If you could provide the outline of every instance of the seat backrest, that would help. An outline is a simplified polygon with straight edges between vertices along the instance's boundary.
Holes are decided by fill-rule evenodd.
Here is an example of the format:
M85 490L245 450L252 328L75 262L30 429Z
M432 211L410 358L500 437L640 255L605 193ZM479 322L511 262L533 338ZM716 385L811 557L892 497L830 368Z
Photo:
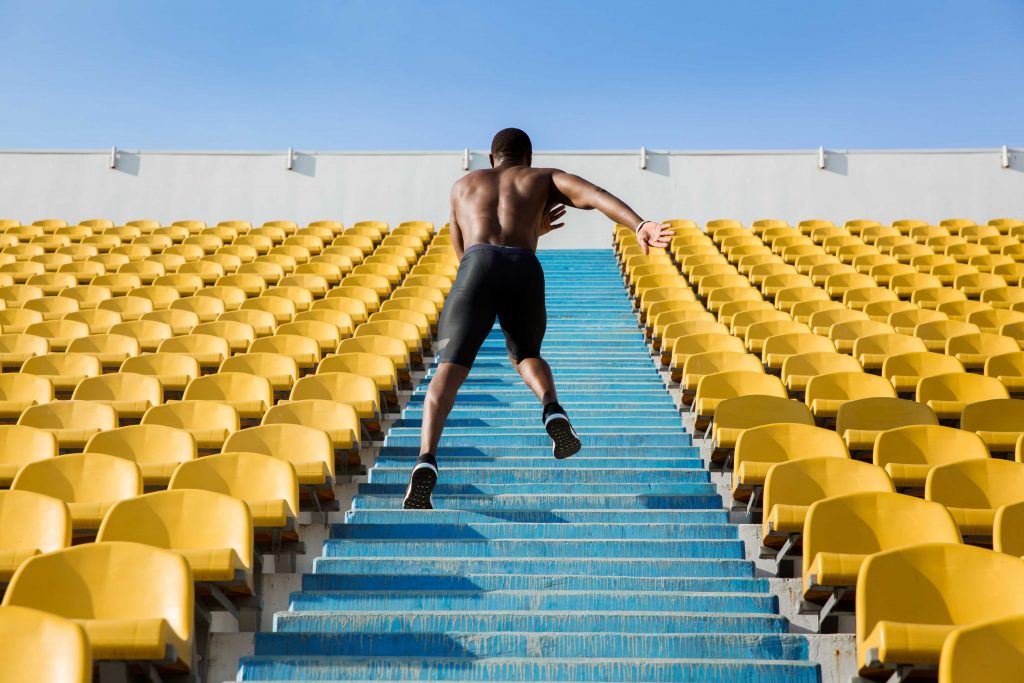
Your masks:
M319 359L321 355L321 348L317 340L308 337L292 334L277 334L270 336L258 338L249 345L249 353L272 353L286 355L298 361L305 358Z
M335 372L346 372L373 378L388 377L393 383L397 378L397 372L394 362L387 356L372 353L360 352L348 352L329 356L323 359L317 368L317 374Z
M986 333L971 333L950 338L946 344L946 354L970 354L995 355L1019 351L1020 347L1015 339L998 334Z
M72 531L71 517L67 506L62 500L40 493L28 490L0 490L0 549L19 551L32 550L42 553L54 551L71 545Z
M83 353L71 353L49 353L28 358L22 366L22 372L43 375L63 375L91 377L99 375L102 370L99 360L94 356Z
M287 355L276 353L257 352L251 353L238 354L224 360L220 366L219 373L247 373L265 377L286 376L296 380L299 372L296 362L293 358Z
M926 351L927 349L923 340L913 336L892 333L888 334L878 334L859 338L854 341L853 356L859 358L865 354L881 354L892 355L917 351Z
M190 355L178 353L148 353L128 358L122 363L121 372L135 373L150 375L171 375L191 377L197 377L200 373L200 368L197 360Z
M807 505L826 498L852 493L871 491L894 492L895 488L889 476L883 468L864 462L846 458L814 456L779 463L770 469L765 480L763 498L765 514L763 522L764 533L768 533L768 519L775 504Z
M87 503L115 501L141 495L143 483L138 465L125 459L97 453L82 453L41 460L27 464L19 471L12 485L12 489L31 491L56 498L69 503Z
M283 424L295 424L320 430L333 432L347 430L352 441L358 443L360 436L360 423L357 413L352 406L330 400L316 399L306 399L297 401L290 401L276 405L266 412L261 422L262 425Z
M295 468L290 462L259 453L230 452L212 455L183 463L176 469L169 485L169 489L198 489L218 492L250 502L273 500L284 500L290 516L297 517L299 509L299 497L298 480Z
M179 429L198 430L224 430L231 432L239 430L239 418L237 410L229 404L204 400L187 400L155 406L149 409L142 418L142 424L157 424Z
M1017 351L1009 353L990 356L986 361L985 366L985 376L998 377L1002 376L1011 377L1024 377L1024 351Z
M697 398L718 398L722 399L745 395L761 395L787 398L786 389L778 377L761 373L745 371L727 371L704 376L700 381L697 390Z
M264 454L296 464L319 462L324 464L331 477L335 474L333 445L329 436L324 430L297 424L283 423L265 424L236 432L230 436L224 445L223 452L244 451Z
M806 424L767 424L743 430L736 442L734 467L738 469L743 461L770 462L781 462L810 457L827 457L850 458L844 441L833 431Z
M892 492L856 492L819 500L810 505L804 527L803 568L804 585L806 589L812 563L819 552L867 555L894 548L921 543L961 543L961 537L954 519L942 504Z
M938 419L930 407L912 401L887 397L871 397L848 401L840 406L836 418L836 431L841 435L851 429L878 430L886 430L909 425L938 425Z
M232 401L260 401L269 407L273 404L273 389L269 380L264 377L255 374L235 372L218 372L218 373L199 377L192 380L186 388L183 396L183 400Z
M879 621L907 622L941 625L965 625L1003 616L1024 614L1024 592L1006 589L1024 583L1024 560L985 549L962 544L931 543L904 547L873 554L863 564L858 578L856 596L856 627L859 662L865 662L864 640Z
M43 429L92 431L116 428L118 424L116 412L109 405L81 400L67 400L32 406L23 411L17 424Z
M36 608L71 619L102 620L164 619L179 638L191 644L194 594L191 572L184 558L177 553L136 543L107 542L86 544L31 558L22 567L9 586L3 605L18 605ZM178 654L186 663L191 660L190 651ZM154 577L159 577L159 585L154 584Z
M683 367L683 375L704 375L731 370L741 370L757 372L763 372L763 365L758 357L742 351L708 351L700 353L689 355L686 360Z
M945 426L917 424L893 428L881 433L875 443L873 460L875 464L883 467L891 463L937 465L969 459L986 459L990 456L984 442L975 433Z
M91 683L93 666L91 650L84 628L71 620L41 610L18 606L0 606L0 658L4 663L0 676L0 683L18 683L31 680L67 683ZM45 651L46 657L38 656Z
M972 432L985 431L994 431L1019 432L1024 431L1024 399L992 399L968 404L964 409L961 419L961 429Z
M211 354L220 356L222 359L230 356L230 346L228 340L221 337L205 334L190 334L177 337L172 337L161 342L157 350L162 353Z
M408 363L408 348L402 340L382 335L368 335L360 337L354 337L342 340L337 347L337 353L362 352L373 353L386 356L392 359L398 367L405 367Z
M947 401L973 402L992 399L1004 399L1009 398L1009 394L1004 384L999 380L993 377L962 372L934 375L923 378L918 382L916 401L924 403L934 400Z
M125 401L140 402L146 402L152 405L157 405L163 402L163 390L160 382L155 376L123 372L118 372L84 379L77 385L72 396L73 400Z
M829 400L843 400L850 401L872 397L880 397L895 398L896 393L892 384L884 378L859 371L850 372L835 372L813 376L809 380L806 388L805 397L806 404L811 405L816 399Z
M140 543L170 550L233 549L246 567L253 568L253 535L252 516L245 502L221 493L196 489L177 489L154 492L116 503L108 512L98 532L97 542L118 541Z
M794 400L774 396L744 395L727 399L718 406L715 413L715 423L718 428L738 428L745 429L768 424L792 424L813 425L814 421L810 411L806 405Z
M896 376L927 377L934 375L965 372L963 365L958 359L941 353L922 351L911 352L893 355L886 358L882 366L882 376L890 379Z
M809 333L787 333L773 336L765 340L762 355L766 358L770 355L795 355L799 353L820 352L834 352L836 347L829 338Z
M956 629L944 641L939 664L938 683L955 683L972 680L979 672L983 672L987 683L1012 683L1019 679L1024 660L1024 615L1013 615Z
M84 450L88 453L100 453L130 460L140 465L173 462L183 462L197 457L196 441L188 431L157 424L137 424L100 432L91 437Z
M991 509L1024 500L1024 463L990 458L977 458L955 461L932 468L926 481L925 498L951 507Z
M46 430L24 425L0 425L0 463L7 465L19 465L40 460L56 457L58 453L58 443L54 434Z
M0 401L43 404L52 401L54 397L54 391L52 381L45 377L22 373L5 373L0 375Z
M376 383L372 378L348 372L327 372L301 378L296 382L290 395L290 400L317 399L335 400L343 402L372 400L375 404L378 399L378 389Z
M824 375L839 372L863 372L859 363L851 356L833 351L814 351L810 352L790 355L785 360L782 367L782 377L787 378L792 375L809 376Z

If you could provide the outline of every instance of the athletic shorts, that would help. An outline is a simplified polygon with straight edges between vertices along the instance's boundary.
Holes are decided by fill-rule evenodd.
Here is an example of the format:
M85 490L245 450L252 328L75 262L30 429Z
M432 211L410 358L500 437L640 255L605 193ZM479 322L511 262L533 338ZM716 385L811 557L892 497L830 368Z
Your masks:
M466 249L459 267L458 274L440 315L438 349L440 361L471 367L481 346L497 319L504 334L509 355L517 363L527 358L539 357L546 326L546 315L543 270L534 252L530 249L481 244L475 244Z

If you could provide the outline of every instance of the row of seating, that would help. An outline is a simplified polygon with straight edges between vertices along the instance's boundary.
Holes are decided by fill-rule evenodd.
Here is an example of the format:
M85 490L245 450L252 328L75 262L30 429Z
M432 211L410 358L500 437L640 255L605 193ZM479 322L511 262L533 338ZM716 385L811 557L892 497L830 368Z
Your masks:
M169 306L71 340L63 349L38 335L11 333L0 336L6 369L18 370L0 375L0 414L13 424L0 425L0 490L0 524L0 588L7 584L0 622L9 609L29 620L41 618L26 607L66 617L85 627L86 660L119 660L175 671L193 668L204 639L192 617L207 610L251 608L260 595L261 558L265 554L293 557L301 548L298 533L299 511L330 509L338 463L358 462L360 446L380 434L383 415L398 408L399 392L429 349L437 317L455 273L413 275L423 259L454 257L445 229L419 250L395 282L384 279L374 289L342 284L332 289L293 285L305 294L278 296L257 288L234 310L220 310L212 321L182 318L200 313L173 305L190 299L169 297ZM141 340L141 324L165 326L154 343ZM216 300L236 285L215 286L218 295L190 297ZM375 251L391 236L367 236ZM115 561L123 570L102 575L101 567ZM150 597L154 577L159 577L162 596ZM415 277L430 277L429 283L407 285ZM291 303L278 309L253 302ZM80 322L60 318L40 324Z
M998 600L999 595L1024 577L1024 400L1013 399L1024 387L1024 357L1016 328L1024 317L991 293L1016 296L1008 260L1020 259L1015 221L984 227L962 220L935 227L903 221L888 227L860 220L839 228L820 220L793 227L765 220L748 230L731 221L711 222L704 233L688 222L676 220L677 237L668 254L639 255L630 231L616 230L616 249L653 352L661 358L669 381L679 382L685 407L708 426L716 459L733 469L733 500L755 513L763 497L762 558L773 559L781 576L786 563L800 557L803 612L818 615L819 624L835 613L855 612L860 675L902 677L939 666L943 678L974 669L987 646L978 634L1008 632L1024 619L1024 603ZM915 287L967 288L971 280L925 281L906 269L949 263L942 259L909 261L927 255L909 242L929 250L945 244L952 260L973 250L953 247L970 244L984 248L969 265L1000 277L990 288L951 297L945 310L927 306Z

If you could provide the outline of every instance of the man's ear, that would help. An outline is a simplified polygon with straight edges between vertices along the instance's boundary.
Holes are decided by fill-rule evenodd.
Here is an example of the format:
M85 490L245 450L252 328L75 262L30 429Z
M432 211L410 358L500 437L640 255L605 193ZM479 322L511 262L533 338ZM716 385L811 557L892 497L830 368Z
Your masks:
M495 161L494 156L493 154L489 154L488 156L491 167L494 168L495 166Z

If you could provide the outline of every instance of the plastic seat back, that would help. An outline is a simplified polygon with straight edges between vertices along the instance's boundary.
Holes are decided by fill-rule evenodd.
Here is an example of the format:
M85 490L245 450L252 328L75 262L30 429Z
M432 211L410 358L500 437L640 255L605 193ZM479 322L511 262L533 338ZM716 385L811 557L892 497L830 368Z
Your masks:
M41 610L18 606L0 606L0 658L4 663L0 676L0 683L19 683L32 680L66 683L90 683L92 679L93 660L89 642L82 626L70 620ZM46 657L38 656L45 651Z
M328 434L322 430L298 424L280 423L276 424L266 424L236 432L225 442L224 451L243 451L260 453L290 462L297 467L307 464L322 464L329 477L333 479L335 474L333 445Z
M787 424L766 424L748 429L742 432L736 443L734 468L738 473L746 462L773 463L812 457L850 458L847 449L841 438L833 431L806 424Z
M944 642L939 663L938 683L957 683L974 679L978 673L983 671L986 683L1012 683L1019 680L1021 671L1024 667L1024 615L1015 615L982 622L955 630Z
M191 400L176 402L155 406L147 411L142 420L143 425L155 424L197 432L222 432L229 434L239 429L239 418L236 409L225 403L203 400Z
M131 402L158 405L163 402L162 386L155 376L123 372L118 372L84 379L77 386L72 396L72 400L117 402Z
M136 543L108 542L87 544L32 558L22 568L9 587L3 605L17 605L35 608L81 622L88 632L90 621L138 621L142 623L155 619L165 620L174 634L172 641L179 664L191 665L193 608L194 594L190 570L185 560L177 553ZM89 635L94 652L101 647L117 652L117 645ZM154 585L154 577L159 577L159 586Z
M36 554L50 552L71 546L72 535L71 517L66 504L62 500L29 490L0 490L0 552L12 553L17 557L28 557ZM6 583L11 577L0 569L0 583Z
M912 425L938 425L938 421L933 411L926 406L912 401L887 397L870 397L847 401L839 408L836 418L836 431L841 435L850 429L881 431Z
M136 496L142 493L142 480L138 465L129 461L100 453L79 453L41 460L27 464L20 470L12 485L12 490L30 491L53 497L68 503L107 503Z
M936 501L951 508L995 509L1001 506L1024 500L1024 464L993 458L975 458L954 461L934 467L929 473L925 489L925 499Z
M197 458L197 449L195 439L188 431L157 424L138 424L101 432L91 437L85 448L86 453L100 453L129 460L139 465L145 475L148 468L155 466L164 466L191 460Z
M245 501L250 504L275 500L283 501L288 515L295 519L299 510L299 488L295 468L291 463L258 453L232 452L208 456L184 463L177 468L170 484L170 489L198 489L222 493Z
M190 401L225 401L235 403L251 402L263 404L263 411L274 403L272 384L267 378L252 373L218 372L218 373L199 377L191 381L185 391L183 399Z

